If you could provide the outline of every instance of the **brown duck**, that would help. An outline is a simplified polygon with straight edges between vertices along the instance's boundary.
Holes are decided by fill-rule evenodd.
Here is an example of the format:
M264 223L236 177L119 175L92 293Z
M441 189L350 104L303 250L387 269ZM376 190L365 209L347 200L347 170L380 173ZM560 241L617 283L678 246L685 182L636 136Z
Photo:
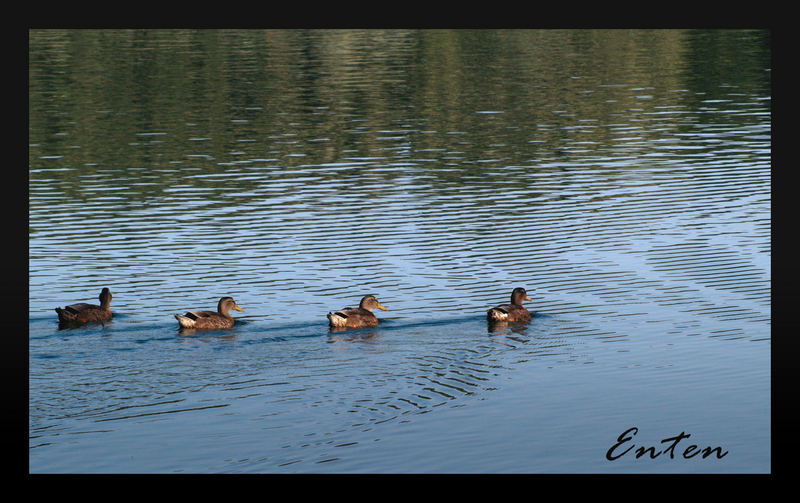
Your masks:
M96 305L84 303L77 303L63 308L59 307L55 308L61 324L82 324L88 322L98 322L109 321L112 317L112 313L110 309L110 303L112 298L112 294L108 288L103 288L99 296L100 306Z
M243 311L245 310L238 306L232 297L222 297L219 301L217 311L189 311L182 315L174 314L175 318L179 321L180 326L184 328L209 329L220 329L233 327L235 322L234 318L230 314L231 310Z
M513 290L511 296L511 303L497 306L487 311L487 320L492 321L519 322L529 321L531 318L531 314L522 304L523 300L532 300L527 294L525 289L518 287Z
M331 327L342 327L351 328L372 327L377 326L379 322L378 318L372 312L375 308L383 310L389 310L379 302L375 296L368 295L363 297L358 308L347 308L327 314L328 319Z

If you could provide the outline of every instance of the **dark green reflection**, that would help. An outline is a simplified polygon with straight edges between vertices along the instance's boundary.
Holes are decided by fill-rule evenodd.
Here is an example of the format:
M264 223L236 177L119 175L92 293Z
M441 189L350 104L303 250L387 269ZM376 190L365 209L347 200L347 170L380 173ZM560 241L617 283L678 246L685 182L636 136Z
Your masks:
M682 111L730 92L723 84L735 81L737 94L769 96L769 37L764 31L600 30L34 30L30 31L30 162L32 183L45 178L73 202L89 198L84 181L93 179L138 180L125 196L133 202L160 195L174 185L219 187L197 175L248 169L285 180L305 175L292 168L368 158L371 162L335 173L336 178L389 181L408 174L405 169L378 169L410 163L424 171L415 184L504 185L512 175L499 174L497 167L541 165L552 170L562 155L618 155L597 150L615 139L614 125L657 120L672 128L707 119L703 116L657 115L663 111ZM246 192L259 183L258 176L237 178L235 187ZM659 135L645 128L636 134Z

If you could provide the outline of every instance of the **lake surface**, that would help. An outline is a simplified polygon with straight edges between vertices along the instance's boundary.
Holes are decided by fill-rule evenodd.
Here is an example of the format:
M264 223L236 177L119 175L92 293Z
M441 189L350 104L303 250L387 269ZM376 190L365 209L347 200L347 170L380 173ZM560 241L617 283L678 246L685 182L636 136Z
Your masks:
M33 473L770 473L770 313L771 51L768 31L607 30L277 30L31 30L29 36L29 472ZM227 294L243 307L232 330L181 333L173 315L191 309L212 309ZM54 308L77 302L95 302L103 286L112 289L113 322L60 330ZM333 332L327 327L326 312L357 304L369 292L387 306L378 328ZM534 319L525 325L489 327L484 312L507 301L514 286L527 287ZM690 445L721 449L686 458Z

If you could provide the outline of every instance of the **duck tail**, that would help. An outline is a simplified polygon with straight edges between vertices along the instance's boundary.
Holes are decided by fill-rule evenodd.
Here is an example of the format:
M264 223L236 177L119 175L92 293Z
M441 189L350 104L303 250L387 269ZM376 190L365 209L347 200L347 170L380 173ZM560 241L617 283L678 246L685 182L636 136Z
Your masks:
M60 306L54 309L57 313L60 321L64 322L67 321L72 321L76 319L75 314L71 312L67 309L62 309Z
M487 311L487 319L491 321L504 321L508 319L508 313L500 308L493 308Z
M330 312L327 315L330 325L336 327L341 327L346 325L346 316L342 313L338 312L334 313Z
M175 314L175 317L178 321L181 327L188 328L193 328L195 323L193 319L181 315Z

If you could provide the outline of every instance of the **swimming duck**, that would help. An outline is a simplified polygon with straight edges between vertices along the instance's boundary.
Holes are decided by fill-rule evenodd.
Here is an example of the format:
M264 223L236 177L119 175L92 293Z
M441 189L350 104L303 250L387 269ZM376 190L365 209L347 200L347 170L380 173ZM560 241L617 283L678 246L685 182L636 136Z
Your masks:
M112 294L108 288L103 288L99 296L100 306L84 303L78 303L61 308L59 307L55 308L61 324L82 324L88 322L96 322L109 321L112 317L112 313L109 306L112 298Z
M511 296L511 304L499 305L487 311L487 319L490 321L503 321L510 322L529 321L531 318L531 314L526 308L522 306L522 300L532 300L527 294L525 289L518 287L513 290Z
M329 321L331 327L345 327L350 328L373 327L378 325L379 321L377 317L371 312L375 308L383 310L389 310L379 302L375 296L371 295L365 295L362 299L358 308L347 308L327 314Z
M234 326L235 321L233 317L229 314L231 310L243 311L245 310L238 306L232 297L222 297L218 302L217 312L211 311L189 311L184 315L174 314L175 318L179 321L180 326L184 328L215 329L229 328Z

